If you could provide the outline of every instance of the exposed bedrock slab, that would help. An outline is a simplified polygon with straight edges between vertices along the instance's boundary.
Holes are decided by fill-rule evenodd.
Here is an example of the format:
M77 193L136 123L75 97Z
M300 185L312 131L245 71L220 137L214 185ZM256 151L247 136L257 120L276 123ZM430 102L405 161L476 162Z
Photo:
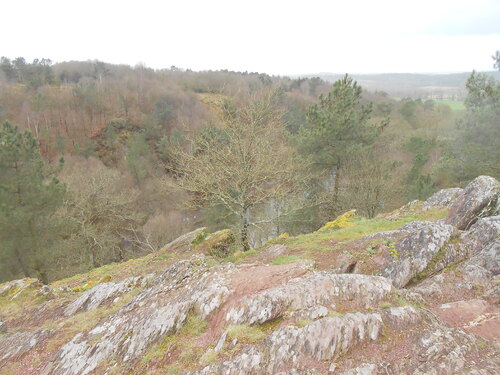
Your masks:
M318 305L328 306L336 302L356 300L364 307L371 307L390 294L393 288L390 282L382 277L354 274L338 274L325 271L315 273L299 278L294 279L281 286L266 290L256 295L245 297L235 306L226 313L226 321L233 324L251 324L262 323L282 316L288 309L299 310L308 308Z

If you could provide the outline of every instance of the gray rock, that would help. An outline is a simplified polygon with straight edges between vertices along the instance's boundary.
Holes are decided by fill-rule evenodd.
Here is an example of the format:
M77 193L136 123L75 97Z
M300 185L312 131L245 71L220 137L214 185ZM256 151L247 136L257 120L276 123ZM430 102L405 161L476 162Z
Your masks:
M0 297L9 296L12 301L17 298L21 295L27 290L34 289L40 289L44 285L35 279L25 278L25 279L16 280L9 282L5 283L0 289Z
M275 244L268 247L262 251L262 255L268 256L271 258L273 258L283 254L285 252L286 248L286 246L282 244Z
M342 353L346 353L354 346L377 340L385 326L392 328L408 328L420 322L421 318L420 313L409 306L396 308L380 313L357 313L349 314L339 317L326 317L318 320L302 328L291 326L285 326L273 332L263 340L262 345L250 346L241 354L221 364L211 364L195 374L199 375L218 374L276 374L290 366L300 374L304 373L301 368L297 366L300 358L305 357L320 361L330 361L338 359ZM311 372L315 373L314 369L307 369Z
M492 216L497 209L498 202L500 194L500 183L494 178L487 176L479 176L468 185L463 192L453 203L450 207L450 212L445 222L455 226L459 229L468 229L476 222L478 218L483 217Z
M454 236L450 240L441 250L439 258L432 264L432 268L428 270L430 274L435 273L450 265L463 261L473 256L486 247L500 235L500 216L481 218L467 231L458 233L460 234Z
M461 239L467 249L467 256L471 256L475 254L500 236L500 216L493 216L491 217L481 218L472 226L468 232L464 233Z
M500 240L496 240L490 244L464 264L462 268L465 278L476 283L484 283L489 281L493 281L493 277L500 275Z
M206 227L202 227L181 236L164 246L160 251L165 253L165 251L172 252L181 253L190 251L192 246L192 242L205 232L207 228Z
M52 299L53 298L55 298L55 295L53 291L49 286L45 285L43 285L35 294L35 296L41 296Z
M425 201L423 205L423 209L426 210L433 208L445 208L450 207L451 204L463 193L463 189L459 188L450 188L448 189L443 189L437 192L430 197Z
M266 290L254 296L242 298L237 305L229 310L226 315L226 321L232 324L253 324L262 323L282 316L288 309L297 310L309 308L318 305L328 306L338 301L346 301L356 299L366 307L374 306L393 291L391 284L387 279L381 277L355 274L338 274L326 271L313 273L309 275L291 280L287 284L274 288Z
M6 333L7 331L7 327L6 323L5 323L1 321L0 322L0 334Z
M52 331L43 329L37 330L28 330L15 332L9 335L6 335L0 338L0 369L8 362L16 362L25 354L52 334Z
M327 316L329 311L327 307L320 305L316 305L318 306L313 306L309 308L304 309L295 311L291 314L291 316L298 320L304 319L309 320L316 320L323 317Z
M379 373L378 370L378 365L374 364L362 364L362 365L353 369L351 369L342 373L342 375L376 375Z
M97 308L102 305L107 301L112 301L117 297L141 285L141 277L132 277L119 282L109 282L96 285L67 306L64 312L64 316L70 316L80 312L92 310Z
M358 259L348 253L344 253L339 255L336 259L334 267L336 272L341 273L357 273L357 267Z
M467 358L469 354L475 350L477 346L477 340L474 336L457 329L438 328L426 332L420 339L417 346L419 350L417 354L417 359L413 361L419 364L412 374L419 375L434 375L467 373L470 368L471 363ZM485 369L481 369L485 371L477 372L480 374L494 374Z
M291 326L284 327L271 334L266 340L266 345L269 349L269 358L268 373L272 373L280 369L285 363L294 362L298 353L321 361L326 360L335 360L341 353L345 353L351 348L357 344L367 341L373 341L377 339L383 327L382 316L378 313L365 314L355 313L339 317L327 317L316 321L302 328Z
M408 235L403 238L396 244L392 262L382 271L382 275L391 280L396 287L404 287L415 276L426 269L438 253L449 240L458 233L456 229L450 225L433 222L423 221L425 222L412 222L402 227L399 231L408 232Z
M193 373L193 375L210 375L217 374L232 375L255 374L261 374L263 373L262 369L264 365L264 355L261 351L254 347L250 347L245 350L231 359L220 364L213 364L208 366L197 372Z
M214 348L214 352L215 350L216 352L222 350L224 344L226 340L228 332L226 330L221 336L217 342Z
M129 303L117 312L102 321L87 333L77 334L71 341L64 345L56 356L57 364L52 371L53 375L88 374L104 361L118 360L123 363L135 360L148 348L164 336L179 329L184 323L190 311L196 311L203 319L221 305L231 292L225 276L232 272L234 268L231 264L209 268L203 256L196 256L187 261L181 261L168 268L152 285L141 292Z

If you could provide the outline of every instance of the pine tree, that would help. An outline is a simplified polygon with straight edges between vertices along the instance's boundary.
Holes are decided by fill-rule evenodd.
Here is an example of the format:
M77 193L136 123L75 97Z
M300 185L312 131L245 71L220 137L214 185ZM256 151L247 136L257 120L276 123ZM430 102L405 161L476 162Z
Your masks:
M21 274L26 277L38 277L43 281L47 278L46 265L51 261L41 255L56 235L52 229L53 225L51 217L62 202L65 191L65 186L52 176L54 169L50 168L39 153L37 141L29 131L19 132L17 128L6 121L0 127L0 259L0 275L0 279L19 276Z
M344 167L348 160L363 152L365 148L373 143L383 127L387 124L387 119L376 125L370 122L372 113L372 104L363 104L361 87L346 74L342 79L335 82L330 92L326 95L320 95L318 103L311 106L307 114L307 124L300 129L299 134L295 138L299 152L310 158L319 169L330 171L335 175L333 203L338 199L339 185Z

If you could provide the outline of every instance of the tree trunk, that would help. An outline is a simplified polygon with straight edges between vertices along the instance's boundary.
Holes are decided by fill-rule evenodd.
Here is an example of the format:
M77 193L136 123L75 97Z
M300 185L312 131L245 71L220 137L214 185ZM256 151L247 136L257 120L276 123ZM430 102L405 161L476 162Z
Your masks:
M339 185L340 177L339 179L340 173L340 166L337 166L336 169L335 173L334 188L333 201L335 204L338 200L339 190Z
M97 268L101 266L99 261L98 258L97 250L93 247L92 247L90 255L90 260L92 264L93 268Z
M38 260L36 265L35 270L38 276L38 278L43 284L47 285L49 282L47 272L43 270L43 266Z
M241 238L242 248L243 246L243 251L247 251L250 250L250 246L248 241L248 237L249 217L249 210L250 209L246 208L242 216Z
M18 262L24 276L25 277L30 277L30 273L28 268L23 259L18 247L16 245L15 254L16 258Z

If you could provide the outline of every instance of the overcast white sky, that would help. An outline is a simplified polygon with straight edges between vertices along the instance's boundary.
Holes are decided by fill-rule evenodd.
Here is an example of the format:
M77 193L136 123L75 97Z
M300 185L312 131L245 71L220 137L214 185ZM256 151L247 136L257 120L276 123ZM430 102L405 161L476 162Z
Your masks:
M326 1L316 0L296 1L250 0L246 1L230 0L136 0L20 0L10 1L2 0L0 10L0 55L11 57L23 56L29 59L46 57L56 61L99 59L108 62L134 65L140 62L154 68L165 68L173 65L194 70L223 69L266 72L272 74L298 74L326 72L345 73L418 72L468 72L472 70L492 70L491 54L500 49L500 0L362 0Z

